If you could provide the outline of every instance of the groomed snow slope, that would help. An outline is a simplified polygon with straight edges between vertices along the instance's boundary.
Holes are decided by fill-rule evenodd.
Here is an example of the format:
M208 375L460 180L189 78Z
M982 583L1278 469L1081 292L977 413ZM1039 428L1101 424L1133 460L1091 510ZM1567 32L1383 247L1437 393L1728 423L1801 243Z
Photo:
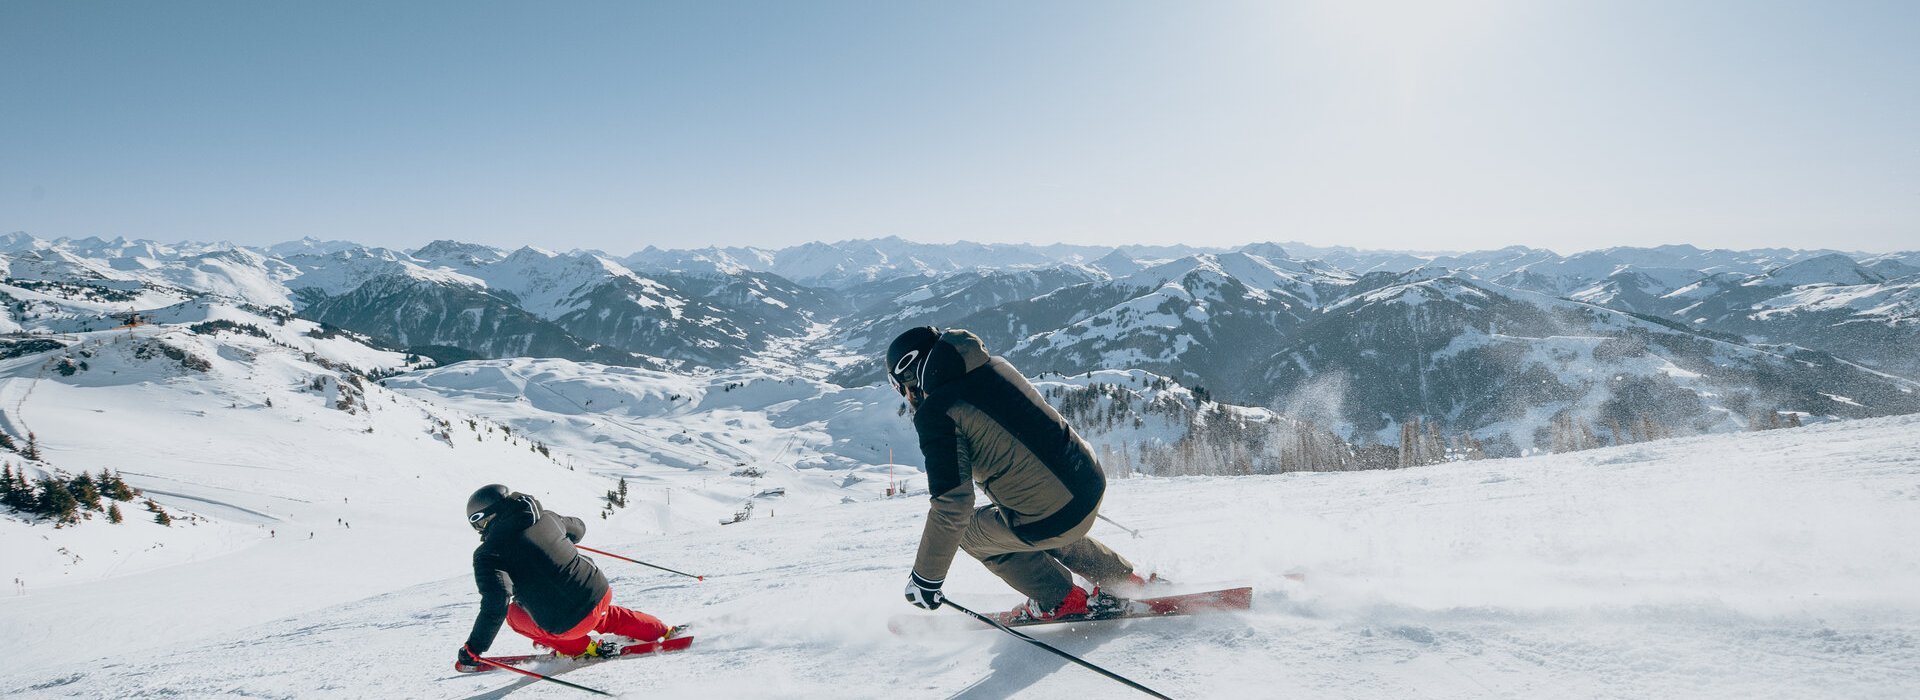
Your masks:
M1551 457L1452 464L1399 471L1116 481L1104 512L1144 532L1134 540L1103 524L1094 531L1141 565L1192 585L1250 582L1260 589L1251 613L1049 629L1037 635L1177 697L1911 697L1920 691L1920 561L1908 538L1920 529L1920 416L1648 443ZM912 613L899 594L925 504L912 499L847 504L650 540L587 542L711 576L701 583L607 560L620 602L698 626L700 641L689 653L573 669L565 679L638 697L1127 697L1122 687L990 630L908 640L886 631L888 617ZM260 697L581 697L576 691L499 674L455 675L449 665L477 607L470 578L447 551L445 578L270 622L212 639L170 639L162 651L121 655L128 639L150 642L125 599L57 599L73 631L49 663L4 666L0 695L15 697L253 696ZM952 596L979 609L1014 604L1008 590L963 556L947 584ZM181 565L181 575L140 574L181 602L218 595ZM6 629L45 602L38 595L0 599ZM525 642L504 631L497 653L526 649ZM1282 577L1297 566L1308 573L1303 584Z

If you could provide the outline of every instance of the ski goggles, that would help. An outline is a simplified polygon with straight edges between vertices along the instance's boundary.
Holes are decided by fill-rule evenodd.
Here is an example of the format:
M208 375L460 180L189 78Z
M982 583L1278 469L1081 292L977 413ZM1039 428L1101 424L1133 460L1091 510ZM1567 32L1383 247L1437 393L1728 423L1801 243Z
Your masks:
M920 375L917 379L923 380L927 364L925 360L919 358L921 350L909 351L897 364L887 369L886 375L893 389L902 396L908 396L911 388L920 384L911 374L916 365L915 360L920 359L917 365Z
M482 530L489 517L488 513L484 511L480 511L469 515L468 517L470 525L476 530Z

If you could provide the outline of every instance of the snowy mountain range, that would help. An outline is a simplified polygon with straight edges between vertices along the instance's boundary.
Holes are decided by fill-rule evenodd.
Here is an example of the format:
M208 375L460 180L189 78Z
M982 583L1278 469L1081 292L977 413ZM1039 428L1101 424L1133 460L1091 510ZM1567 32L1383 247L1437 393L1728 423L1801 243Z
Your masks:
M1869 255L1813 250L1705 250L1689 246L1608 249L1565 255L1526 246L1464 253L1387 252L1263 243L1236 248L915 243L896 238L806 244L789 248L646 249L621 259L596 251L557 252L441 241L410 251L308 239L260 248L213 244L87 239L46 241L17 232L0 238L11 299L0 327L15 332L70 332L113 325L113 314L209 299L284 312L366 336L376 346L450 362L491 358L542 357L657 370L708 373L780 361L848 387L879 381L872 359L898 330L914 325L970 327L1024 370L1072 375L1095 370L1144 370L1205 389L1211 398L1252 406L1296 405L1311 394L1317 414L1348 439L1392 443L1398 426L1415 421L1478 437L1500 454L1536 448L1556 415L1603 426L1657 419L1697 432L1739 429L1775 417L1859 417L1920 411L1912 378L1920 374L1920 253ZM99 298L90 308L48 305L46 297Z

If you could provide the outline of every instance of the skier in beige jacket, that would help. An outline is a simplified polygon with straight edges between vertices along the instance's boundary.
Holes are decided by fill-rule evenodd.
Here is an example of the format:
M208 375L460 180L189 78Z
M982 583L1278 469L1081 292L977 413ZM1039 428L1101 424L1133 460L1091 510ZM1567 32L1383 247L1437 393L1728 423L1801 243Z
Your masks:
M980 339L966 330L919 327L900 334L889 347L886 370L891 384L909 401L926 465L931 505L906 593L909 603L936 610L943 600L940 590L957 550L964 550L1030 600L1013 610L1014 619L1044 620L1087 613L1120 602L1100 589L1144 585L1127 560L1089 536L1105 491L1105 476L1089 446L1005 359L988 355ZM976 509L974 494L976 482L993 503ZM1073 584L1075 572L1095 585L1091 592Z

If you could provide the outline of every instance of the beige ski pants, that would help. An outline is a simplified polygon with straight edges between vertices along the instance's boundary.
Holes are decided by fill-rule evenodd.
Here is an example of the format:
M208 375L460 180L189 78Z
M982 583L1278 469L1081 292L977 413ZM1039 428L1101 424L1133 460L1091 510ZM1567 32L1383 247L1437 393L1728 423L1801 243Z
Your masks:
M1097 518L1097 510L1077 526L1057 537L1030 543L1016 535L999 507L990 505L976 509L960 541L960 547L1017 590L1051 610L1065 599L1073 583L1070 572L1079 574L1097 586L1109 586L1124 581L1133 569L1131 563L1109 548L1087 535Z

